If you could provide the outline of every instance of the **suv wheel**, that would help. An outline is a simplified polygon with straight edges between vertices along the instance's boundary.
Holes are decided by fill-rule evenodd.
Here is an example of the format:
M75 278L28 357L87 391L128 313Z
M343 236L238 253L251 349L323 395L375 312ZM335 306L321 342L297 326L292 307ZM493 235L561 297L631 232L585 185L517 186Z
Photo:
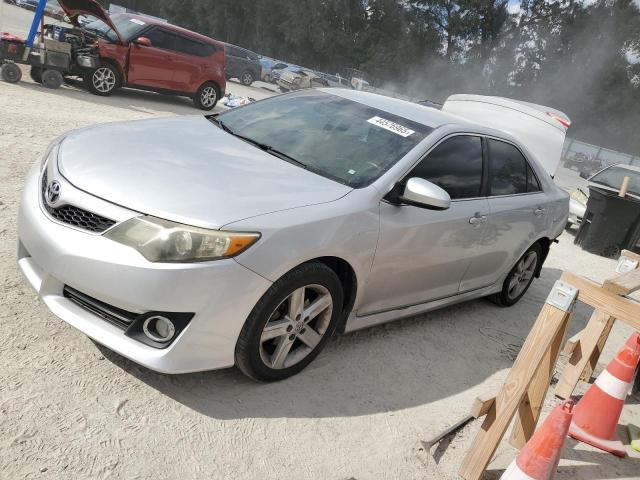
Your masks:
M250 86L255 80L254 74L250 71L245 71L245 72L241 74L240 79L241 83L246 86Z
M212 110L217 103L219 96L219 92L217 86L212 82L207 82L200 87L193 98L194 105L198 108L204 110Z
M514 305L519 301L526 292L533 281L535 274L542 259L542 249L537 242L527 250L509 273L503 284L503 288L501 292L489 297L494 303L506 307Z
M84 77L85 84L92 93L101 96L111 96L119 86L120 82L119 74L116 68L109 64L104 64L87 73Z
M335 272L320 262L310 262L295 268L272 285L259 301L250 314L240 334L235 353L236 364L245 374L254 379L262 381L273 381L285 379L301 371L318 355L334 331L342 313L343 295L342 286Z

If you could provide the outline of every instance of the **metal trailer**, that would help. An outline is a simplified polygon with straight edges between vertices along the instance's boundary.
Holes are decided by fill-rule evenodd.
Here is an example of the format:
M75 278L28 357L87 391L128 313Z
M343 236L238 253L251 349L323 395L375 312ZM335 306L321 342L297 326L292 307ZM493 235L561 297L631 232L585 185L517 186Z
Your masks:
M27 65L31 67L31 75L32 79L48 88L58 88L62 85L65 74L69 73L71 66L71 51L69 45L51 38L44 38L44 28L43 19L46 0L40 0L35 12L28 38L24 41L13 35L4 33L0 37L0 75L4 81L15 83L21 80L22 72L19 65ZM34 46L39 27L43 41L39 44Z

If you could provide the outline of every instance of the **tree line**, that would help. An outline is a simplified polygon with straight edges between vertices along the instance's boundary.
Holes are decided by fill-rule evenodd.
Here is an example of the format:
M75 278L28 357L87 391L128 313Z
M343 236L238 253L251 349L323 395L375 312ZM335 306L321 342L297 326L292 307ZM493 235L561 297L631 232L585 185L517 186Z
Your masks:
M167 19L171 22L224 41L242 46L261 54L329 73L339 73L348 68L361 69L378 86L416 97L441 102L451 93L472 93L505 96L547 105L565 111L573 120L571 136L587 142L629 153L640 153L640 35L640 0L522 0L520 5L501 0L116 0L118 4Z

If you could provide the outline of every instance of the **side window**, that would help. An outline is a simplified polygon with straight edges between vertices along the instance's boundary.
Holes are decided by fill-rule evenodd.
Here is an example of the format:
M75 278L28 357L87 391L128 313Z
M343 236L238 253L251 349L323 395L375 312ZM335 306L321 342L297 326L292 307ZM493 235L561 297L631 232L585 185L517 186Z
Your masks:
M205 57L211 54L212 52L208 45L206 45L201 42L179 35L178 34L177 39L176 51L187 54L196 56Z
M510 144L496 140L488 139L489 153L489 173L490 195L494 196L501 195L521 194L527 192L527 170L528 166L526 160L517 148Z
M542 190L538 179L532 169L527 163L527 192L538 192Z
M432 182L447 191L452 199L459 199L479 197L481 193L483 165L482 143L480 137L470 136L456 136L446 140L438 146L416 166L408 177L419 177Z
M159 28L154 28L145 34L145 35L151 42L152 47L168 50L176 50L176 36L173 34L163 29Z

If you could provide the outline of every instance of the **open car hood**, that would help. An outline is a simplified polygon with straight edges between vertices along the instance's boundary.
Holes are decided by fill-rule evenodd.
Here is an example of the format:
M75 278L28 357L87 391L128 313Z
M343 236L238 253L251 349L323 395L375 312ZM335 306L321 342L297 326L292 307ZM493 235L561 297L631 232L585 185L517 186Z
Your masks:
M64 10L72 24L76 26L79 26L77 19L78 16L83 15L89 15L97 18L101 20L111 28L117 35L120 41L124 43L124 41L120 33L112 22L108 14L96 0L58 0L60 7Z

